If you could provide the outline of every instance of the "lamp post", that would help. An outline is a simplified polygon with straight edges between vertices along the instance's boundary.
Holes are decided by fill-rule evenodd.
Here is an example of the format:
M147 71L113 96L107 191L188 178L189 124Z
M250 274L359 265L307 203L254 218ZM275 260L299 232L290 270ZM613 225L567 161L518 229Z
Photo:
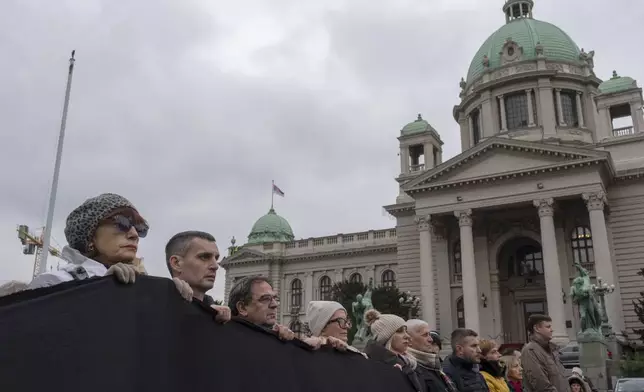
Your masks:
M402 307L407 309L407 318L408 320L412 318L412 312L413 308L417 307L420 302L420 298L419 298L414 295L412 295L410 291L406 291L408 292L402 294L399 299L399 302Z
M608 284L602 281L602 277L597 277L597 284L592 284L591 287L592 292L596 295L599 300L600 313L601 319L601 326L602 332L605 336L613 331L609 321L607 314L605 302L605 298L606 294L610 294L614 292L615 288L614 284Z

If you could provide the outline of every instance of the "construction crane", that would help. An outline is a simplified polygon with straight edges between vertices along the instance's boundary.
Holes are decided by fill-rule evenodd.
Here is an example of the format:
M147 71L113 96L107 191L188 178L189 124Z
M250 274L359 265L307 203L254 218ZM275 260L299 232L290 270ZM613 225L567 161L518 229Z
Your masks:
M40 270L42 261L44 244L43 243L43 234L38 236L29 232L29 227L26 225L19 225L17 229L19 238L23 247L23 254L28 255L35 255L33 277L37 276ZM48 253L55 257L60 257L61 251L49 245Z

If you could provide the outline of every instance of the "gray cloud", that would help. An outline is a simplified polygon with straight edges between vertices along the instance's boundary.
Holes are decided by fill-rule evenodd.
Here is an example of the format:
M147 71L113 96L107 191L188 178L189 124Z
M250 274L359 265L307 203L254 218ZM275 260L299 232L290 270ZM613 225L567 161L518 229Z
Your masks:
M153 225L140 250L151 273L166 276L163 255L164 242L178 230L197 229L211 231L225 248L234 234L241 243L255 220L269 209L271 179L286 192L286 198L276 200L276 209L291 222L297 238L392 226L396 223L382 214L381 206L395 201L398 166L396 137L400 128L420 112L439 130L445 142L446 158L459 152L459 135L450 111L458 99L458 80L466 74L471 57L483 40L504 22L500 7L472 0L334 1L321 4L287 0L267 2L248 0L235 3L172 0L127 2L76 0L61 4L40 0L7 2L0 18L0 47L4 54L0 67L3 136L0 150L3 190L0 205L0 242L8 257L0 266L0 279L29 279L33 257L21 256L14 225L25 222L36 228L44 222L69 51L77 49L77 61L54 230L54 238L62 244L65 215L84 200L101 192L118 192L131 199ZM623 37L634 36L644 7L627 0L617 0L607 9L599 0L537 1L535 17L560 25L583 47L596 50L597 73L606 78L615 66L622 73L638 78L636 42ZM628 18L614 35L596 25L618 18ZM214 293L221 297L222 283Z

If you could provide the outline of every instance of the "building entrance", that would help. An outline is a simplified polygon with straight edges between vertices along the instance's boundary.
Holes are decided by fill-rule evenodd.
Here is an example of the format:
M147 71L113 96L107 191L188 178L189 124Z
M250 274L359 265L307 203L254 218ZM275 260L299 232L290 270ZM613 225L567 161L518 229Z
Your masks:
M528 341L527 324L528 317L533 314L545 314L547 309L542 248L538 241L530 237L516 237L507 241L502 247L498 255L498 264L503 332L503 339L505 344L515 344L519 345Z

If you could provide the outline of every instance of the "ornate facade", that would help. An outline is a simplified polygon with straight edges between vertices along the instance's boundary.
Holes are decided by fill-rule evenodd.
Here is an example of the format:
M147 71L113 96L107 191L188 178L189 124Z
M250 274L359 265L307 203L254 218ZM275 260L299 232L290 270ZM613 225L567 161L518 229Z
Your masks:
M282 323L295 321L304 313L307 300L328 298L330 284L340 280L373 278L377 284L392 284L421 297L422 317L445 335L458 326L478 330L482 336L509 343L526 341L526 318L535 312L551 315L556 339L561 343L576 339L579 321L567 294L578 263L617 289L607 297L607 313L616 332L624 337L638 327L632 303L641 289L641 278L635 273L644 266L644 126L642 91L633 79L616 75L604 82L594 74L594 53L581 50L560 28L533 18L533 0L507 0L503 8L507 23L489 37L472 60L467 77L461 80L460 102L452 112L460 126L462 153L443 163L442 142L437 131L421 117L402 128L399 139L401 175L397 178L400 190L396 203L384 208L398 220L395 229L314 238L293 242L289 226L261 223L269 231L251 234L252 241L221 262L227 271L226 292L235 278L257 272L271 277L282 297L281 311Z

